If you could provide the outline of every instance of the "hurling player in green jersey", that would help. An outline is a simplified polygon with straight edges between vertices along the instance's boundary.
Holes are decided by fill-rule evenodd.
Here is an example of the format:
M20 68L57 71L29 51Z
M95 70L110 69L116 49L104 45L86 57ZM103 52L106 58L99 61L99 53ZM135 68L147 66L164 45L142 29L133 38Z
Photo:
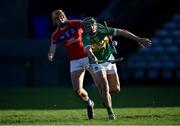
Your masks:
M151 42L149 39L145 38L141 38L128 31L123 29L107 27L98 23L97 23L95 19L91 17L88 17L83 20L84 27L85 31L82 37L84 45L89 57L91 65L90 68L92 71L94 79L102 97L103 101L103 105L106 107L108 114L109 119L115 119L115 116L112 108L112 104L111 97L110 93L116 92L120 92L120 83L119 76L118 76L116 64L113 64L105 61L109 60L114 60L114 56L112 55L113 51L110 45L110 37L115 36L121 36L121 35L125 37L133 40L139 44L143 47L147 46L151 46Z

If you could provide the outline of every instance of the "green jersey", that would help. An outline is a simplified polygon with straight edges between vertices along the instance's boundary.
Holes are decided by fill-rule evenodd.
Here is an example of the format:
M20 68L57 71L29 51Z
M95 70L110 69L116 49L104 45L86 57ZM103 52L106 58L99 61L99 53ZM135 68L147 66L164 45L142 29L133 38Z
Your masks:
M110 27L106 28L106 27L100 24L96 24L99 26L97 26L97 30L96 34L92 35L90 35L85 33L84 32L82 37L83 41L85 47L90 46L91 46L92 49L94 54L97 58L99 60L105 60L109 58L109 57L112 53L112 49L109 43L109 38L107 37L115 35L114 34L114 29Z

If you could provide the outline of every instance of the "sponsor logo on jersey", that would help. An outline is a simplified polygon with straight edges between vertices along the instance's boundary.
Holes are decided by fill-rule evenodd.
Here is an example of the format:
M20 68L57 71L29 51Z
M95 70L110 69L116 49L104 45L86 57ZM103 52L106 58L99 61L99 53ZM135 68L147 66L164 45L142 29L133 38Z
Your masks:
M61 35L59 38L61 42L65 41L64 44L66 46L68 46L78 41L79 41L80 38L78 36L78 38L74 36L72 36L78 32L79 31L75 28L72 28L70 29Z
M73 36L71 35L74 35L77 31L77 29L76 28L72 28L70 29L64 33L59 37L60 41L63 41L71 37Z

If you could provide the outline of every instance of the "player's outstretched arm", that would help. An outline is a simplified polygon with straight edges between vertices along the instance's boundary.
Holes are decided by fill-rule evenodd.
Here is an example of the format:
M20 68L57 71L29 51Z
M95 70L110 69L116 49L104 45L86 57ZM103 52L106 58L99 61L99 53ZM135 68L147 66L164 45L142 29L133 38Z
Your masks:
M51 43L51 44L48 54L48 59L49 61L53 61L54 56L56 49L56 44Z
M115 29L117 30L116 33L117 37L119 35L121 35L125 37L135 41L138 42L139 45L144 48L144 47L149 46L147 47L151 47L152 43L151 42L148 38L143 38L139 37L132 33L126 30L122 29Z
M139 40L137 41L139 45L143 48L145 48L147 45L147 47L151 47L152 43L151 42L148 38L139 38Z

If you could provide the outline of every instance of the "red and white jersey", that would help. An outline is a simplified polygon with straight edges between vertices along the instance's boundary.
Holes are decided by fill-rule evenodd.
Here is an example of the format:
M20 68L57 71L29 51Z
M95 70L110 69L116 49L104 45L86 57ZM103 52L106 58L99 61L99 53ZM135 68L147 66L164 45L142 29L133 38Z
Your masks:
M82 58L87 57L87 54L84 48L84 46L82 40L83 26L81 21L77 20L69 20L64 28L57 28L54 33L53 33L51 37L51 41L55 44L61 43L66 49L68 53L68 56L69 60L74 60Z

